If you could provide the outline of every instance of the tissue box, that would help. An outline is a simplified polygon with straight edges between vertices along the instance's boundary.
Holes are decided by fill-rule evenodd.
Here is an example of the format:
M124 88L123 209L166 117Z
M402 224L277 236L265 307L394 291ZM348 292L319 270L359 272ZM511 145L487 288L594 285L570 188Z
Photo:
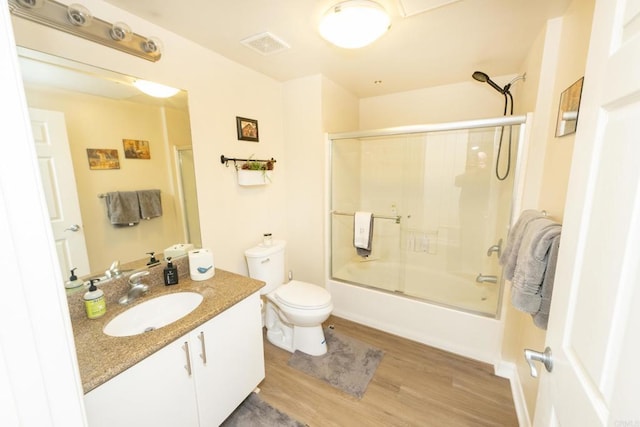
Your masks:
M200 249L188 251L190 276L193 281L201 281L206 280L214 276L215 270L213 256L210 249L204 248Z
M181 256L186 256L189 251L194 249L193 244L176 244L169 247L164 250L163 255L165 259L169 257L173 259L177 258Z

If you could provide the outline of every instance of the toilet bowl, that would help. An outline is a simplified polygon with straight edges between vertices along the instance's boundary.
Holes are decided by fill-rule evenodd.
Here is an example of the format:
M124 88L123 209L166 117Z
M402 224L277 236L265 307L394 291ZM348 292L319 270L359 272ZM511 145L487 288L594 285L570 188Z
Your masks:
M267 339L273 344L290 352L298 350L310 355L317 356L327 353L326 342L322 328L322 324L329 316L333 309L331 296L327 290L319 286L301 281L293 280L288 283L284 284L284 250L286 245L285 241L274 241L270 246L259 245L245 251L250 277L265 281L266 285L261 289L261 293L266 299L264 306L264 325L267 329Z

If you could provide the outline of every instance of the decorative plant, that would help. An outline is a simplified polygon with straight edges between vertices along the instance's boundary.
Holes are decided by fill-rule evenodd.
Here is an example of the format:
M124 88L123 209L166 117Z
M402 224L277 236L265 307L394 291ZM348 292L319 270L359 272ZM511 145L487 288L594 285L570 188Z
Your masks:
M250 160L242 164L241 169L246 170L258 170L265 171L274 169L274 161L270 160L264 161Z

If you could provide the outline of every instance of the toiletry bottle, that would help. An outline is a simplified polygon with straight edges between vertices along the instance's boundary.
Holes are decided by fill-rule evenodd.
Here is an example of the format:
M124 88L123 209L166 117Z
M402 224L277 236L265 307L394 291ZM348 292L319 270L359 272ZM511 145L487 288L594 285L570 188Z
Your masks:
M174 266L171 261L171 257L167 258L168 263L165 269L164 270L164 281L165 285L174 285L178 283L178 274L177 267Z
M70 275L69 279L65 284L65 288L70 289L78 287L83 284L83 281L79 280L77 276L75 274L75 270L78 268L74 268L70 270Z
M106 304L104 296L104 292L96 287L94 283L94 278L90 282L90 286L88 292L85 293L84 298L85 306L88 318L93 319L97 318L105 314L106 310Z

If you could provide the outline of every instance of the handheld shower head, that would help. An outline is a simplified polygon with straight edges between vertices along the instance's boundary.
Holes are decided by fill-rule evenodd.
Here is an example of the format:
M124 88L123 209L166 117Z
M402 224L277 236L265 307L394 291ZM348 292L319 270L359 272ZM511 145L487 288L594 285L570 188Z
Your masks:
M486 73L479 71L475 71L472 75L472 77L476 80L480 82L487 83L496 90L501 93L504 94L508 91L508 87L502 88L495 83L490 78Z

